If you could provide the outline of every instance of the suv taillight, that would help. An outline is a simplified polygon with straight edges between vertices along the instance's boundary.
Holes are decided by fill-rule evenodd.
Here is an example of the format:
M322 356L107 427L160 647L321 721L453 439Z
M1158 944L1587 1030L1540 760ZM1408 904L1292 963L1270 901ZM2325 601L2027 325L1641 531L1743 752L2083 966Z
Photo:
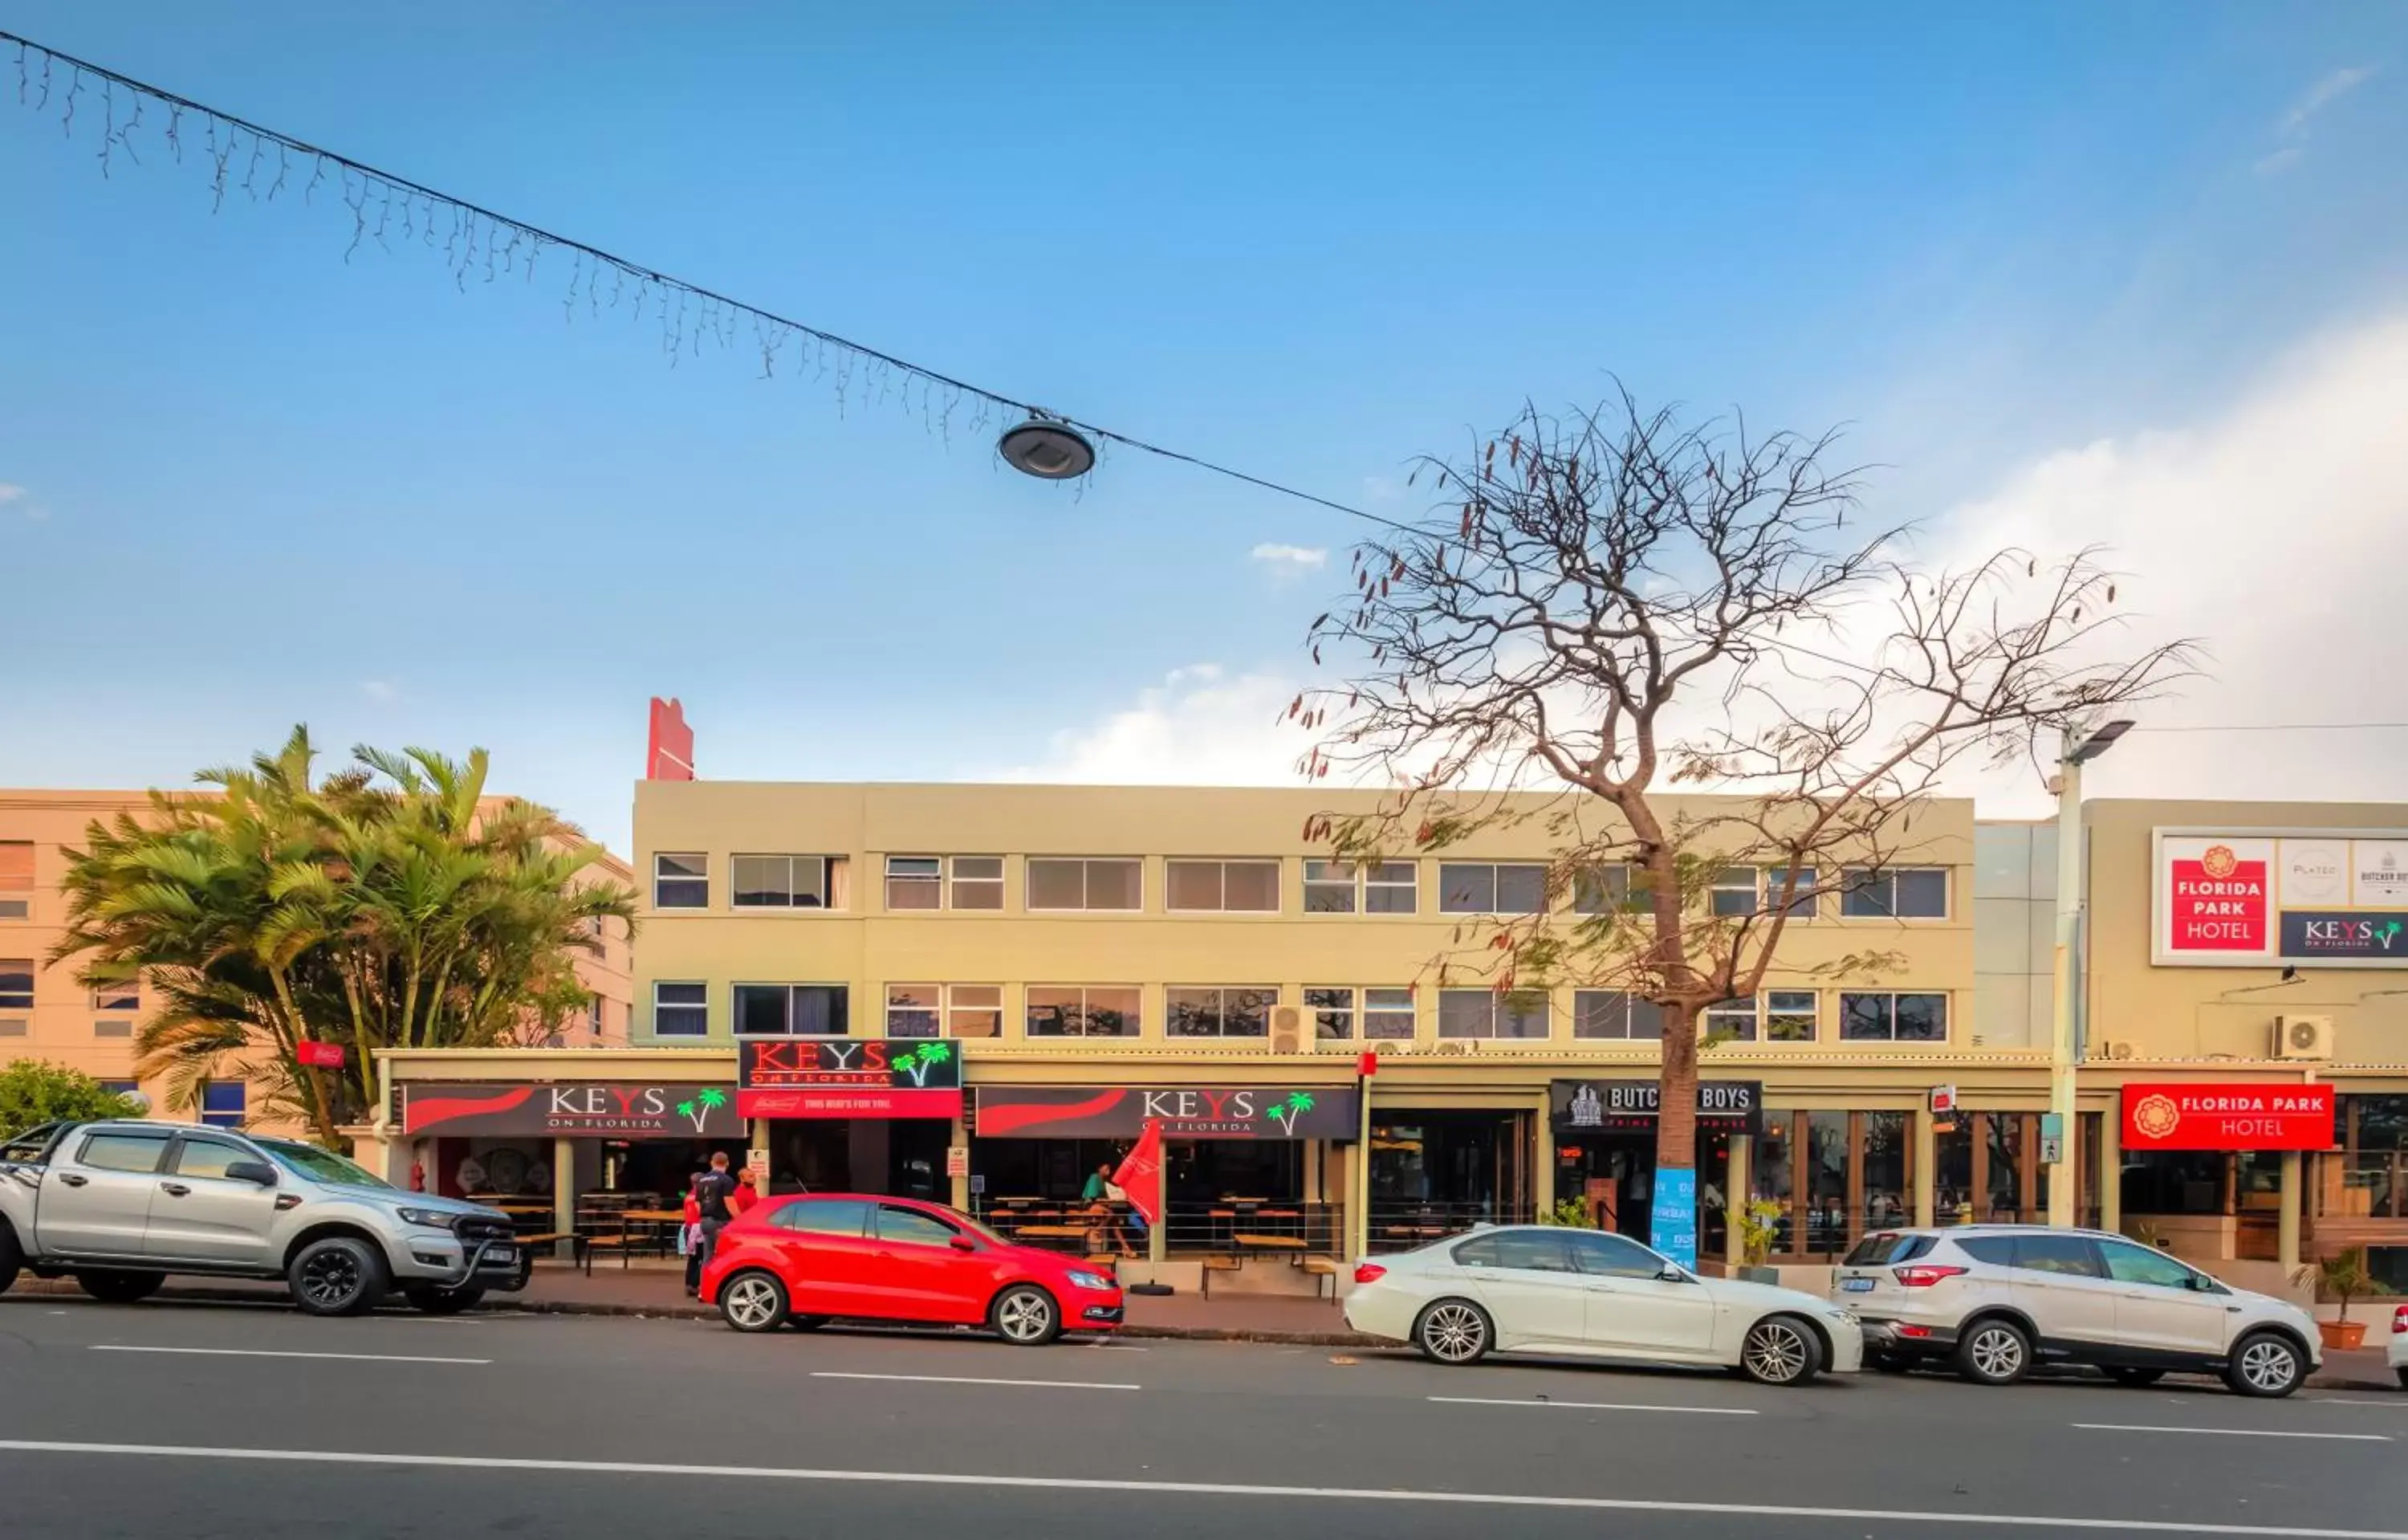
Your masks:
M1354 1282L1358 1285L1368 1285L1375 1282L1385 1275L1386 1269L1382 1265L1367 1261L1359 1263L1353 1274Z
M2399 1335L2408 1335L2408 1304L2396 1308L2392 1330L2393 1333Z
M1907 1288L1925 1288L1931 1287L1947 1278L1965 1274L1969 1270L1961 1267L1942 1265L1918 1265L1894 1269L1894 1276L1900 1285Z

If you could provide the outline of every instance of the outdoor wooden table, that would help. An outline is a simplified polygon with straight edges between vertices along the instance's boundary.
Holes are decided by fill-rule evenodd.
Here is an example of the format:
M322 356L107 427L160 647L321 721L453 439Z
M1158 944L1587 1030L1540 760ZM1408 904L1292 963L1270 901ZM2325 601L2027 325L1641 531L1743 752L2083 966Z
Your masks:
M1239 1246L1245 1248L1302 1251L1307 1244L1300 1237L1242 1232L1232 1237Z

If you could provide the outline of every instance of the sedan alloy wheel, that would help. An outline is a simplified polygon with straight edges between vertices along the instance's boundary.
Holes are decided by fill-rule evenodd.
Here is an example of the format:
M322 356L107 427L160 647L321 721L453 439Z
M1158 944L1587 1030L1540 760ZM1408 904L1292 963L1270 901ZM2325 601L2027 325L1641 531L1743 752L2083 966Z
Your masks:
M1464 1300L1442 1300L1426 1309L1415 1330L1415 1342L1425 1355L1435 1361L1452 1365L1473 1363L1485 1354L1490 1345L1490 1330L1486 1315L1477 1306Z

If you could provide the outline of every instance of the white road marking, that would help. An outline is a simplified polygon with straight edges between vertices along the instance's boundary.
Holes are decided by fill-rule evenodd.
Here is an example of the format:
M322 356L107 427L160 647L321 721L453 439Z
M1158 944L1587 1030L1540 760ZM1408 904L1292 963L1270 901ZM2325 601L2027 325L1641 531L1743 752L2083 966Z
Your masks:
M1701 1415L1759 1416L1755 1409L1727 1408L1688 1405L1669 1405L1492 1398L1429 1396L1425 1400L1435 1403L1569 1409L1586 1409L1660 1413L1692 1413Z
M1022 1490L1561 1510L1667 1513L2114 1533L2211 1534L2255 1540L2408 1540L2408 1531L2394 1531L1936 1511L1842 1508L1577 1496L1016 1475L576 1461L500 1457L0 1440L0 1452L537 1473L647 1475L880 1486Z
M2389 1401L2328 1397L2300 1397L2301 1403L2366 1407L2398 1411L2408 1411L2408 1396L2403 1396Z
M240 1357L278 1359L468 1365L491 1365L491 1359L472 1358L208 1348L202 1347L119 1345L93 1345L89 1350L104 1352Z
M1121 1391L1139 1391L1143 1388L1138 1384L1004 1378L993 1378L844 1372L813 1372L810 1377L820 1378L918 1383Z
M2077 1429L2184 1435L2267 1437L2273 1438L2379 1442L2390 1442L2389 1435L2281 1430L2259 1430L2207 1427L2076 1423L2070 1425Z

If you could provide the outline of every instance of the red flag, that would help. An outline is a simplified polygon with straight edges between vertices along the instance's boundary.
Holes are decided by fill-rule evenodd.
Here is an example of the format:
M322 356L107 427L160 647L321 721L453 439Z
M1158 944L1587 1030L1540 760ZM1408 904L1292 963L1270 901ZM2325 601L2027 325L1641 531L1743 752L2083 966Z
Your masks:
M1123 1191L1132 1207L1151 1225L1159 1226L1163 1213L1162 1143L1159 1120L1148 1119L1138 1144L1133 1147L1115 1173L1111 1182Z

